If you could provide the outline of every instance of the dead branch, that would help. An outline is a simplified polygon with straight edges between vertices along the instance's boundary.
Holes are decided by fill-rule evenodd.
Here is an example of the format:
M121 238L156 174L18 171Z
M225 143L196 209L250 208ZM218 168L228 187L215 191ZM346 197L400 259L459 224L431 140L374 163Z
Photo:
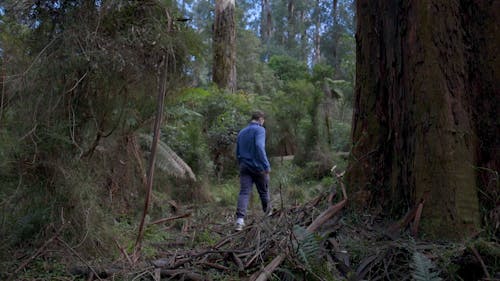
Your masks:
M187 213L185 214L176 216L167 218L160 219L152 222L149 224L158 224L167 222L183 218L186 218L191 216L191 213Z
M261 272L256 272L259 274L255 275L255 274L250 277L249 280L254 281L266 281L272 274L277 267L284 261L286 257L286 253L282 253L273 259Z
M480 263L484 273L485 274L487 279L491 279L491 277L488 271L484 262L479 253L472 244L470 247L470 248L472 252L477 259Z
M158 90L157 111L154 126L154 132L153 141L151 145L151 152L148 172L147 179L147 183L146 196L143 214L140 224L137 238L134 249L134 262L138 257L139 252L140 254L142 240L144 232L145 219L147 215L152 192L153 182L154 170L156 159L156 153L159 139L160 135L160 129L163 117L164 105L164 101L166 94L166 84L168 69L168 63L165 56L163 56L162 61L158 69L158 73L157 77L158 81Z
M344 199L338 203L330 207L316 218L309 226L306 230L310 232L314 232L322 225L334 215L340 211L344 207L347 202L347 195L345 190L345 186L341 182L342 192L343 190ZM250 279L251 280L259 281L263 281L267 280L272 273L286 258L286 254L282 253L273 259L255 278L254 274Z
M87 263L73 248L68 245L65 241L58 237L55 238L60 242L69 250L83 262L87 267L97 277L97 279L102 280L99 276L99 275L90 264Z

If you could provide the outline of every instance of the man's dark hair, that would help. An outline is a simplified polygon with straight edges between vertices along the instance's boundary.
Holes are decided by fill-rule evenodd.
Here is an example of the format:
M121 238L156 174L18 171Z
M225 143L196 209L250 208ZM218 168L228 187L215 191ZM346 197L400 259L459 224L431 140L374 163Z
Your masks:
M265 114L261 111L254 111L252 114L252 120L258 120L260 118L265 118Z

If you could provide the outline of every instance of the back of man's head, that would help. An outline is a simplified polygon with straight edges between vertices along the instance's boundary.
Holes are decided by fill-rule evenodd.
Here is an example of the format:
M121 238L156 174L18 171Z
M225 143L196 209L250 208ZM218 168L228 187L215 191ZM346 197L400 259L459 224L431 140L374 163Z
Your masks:
M257 110L258 111L254 111L252 114L252 120L258 121L261 118L265 118L265 114L261 111Z

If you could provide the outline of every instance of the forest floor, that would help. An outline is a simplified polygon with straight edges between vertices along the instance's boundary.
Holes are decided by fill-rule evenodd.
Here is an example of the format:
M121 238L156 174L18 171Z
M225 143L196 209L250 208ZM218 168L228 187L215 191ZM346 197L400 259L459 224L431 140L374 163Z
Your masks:
M132 263L129 257L123 256L113 261L85 261L73 250L59 240L49 246L23 270L18 280L267 280L358 280L500 280L498 245L479 237L463 243L431 242L413 237L404 231L396 235L388 235L389 224L368 215L356 215L343 209L311 232L308 227L331 205L324 198L318 197L302 205L292 205L285 208L277 208L271 217L264 217L257 208L253 207L245 228L239 232L234 231L231 209L218 207L203 209L187 206L181 211L193 214L190 218L179 218L162 224L162 228L170 235L163 241L145 241L144 246L148 250L155 249L153 254ZM64 252L66 257L63 262L56 256Z
M195 205L171 202L171 215L165 219L150 222L143 244L141 257L135 260L118 241L115 246L120 249L121 254L112 260L100 258L90 260L85 258L56 234L36 251L16 256L18 273L10 280L224 280L485 280L500 280L500 247L497 239L484 232L466 241L457 243L428 241L415 231L418 220L410 216L397 222L385 220L373 215L357 212L346 205L347 200L341 186L334 183L335 188L326 188L319 182L310 182L296 188L307 188L312 191L306 196L276 185L273 194L274 213L269 217L264 216L255 194L250 206L245 228L237 233L234 229L234 194L228 198L221 195L214 202Z

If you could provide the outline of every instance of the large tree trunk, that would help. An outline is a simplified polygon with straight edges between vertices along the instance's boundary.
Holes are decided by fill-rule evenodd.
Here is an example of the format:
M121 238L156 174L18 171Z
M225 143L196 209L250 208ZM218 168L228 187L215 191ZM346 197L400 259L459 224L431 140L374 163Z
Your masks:
M235 0L216 0L214 29L213 44L214 53L213 72L213 81L221 88L225 88L234 92L236 89L236 41L235 8Z
M356 95L353 122L353 149L347 179L352 189L357 191L358 202L374 206L379 202L393 215L408 209L421 197L427 197L422 217L422 230L435 237L460 238L473 233L479 226L478 187L485 183L479 180L477 168L484 166L498 171L498 141L500 137L498 125L499 61L496 51L500 48L498 36L499 17L493 14L500 9L498 0L483 1L379 0L358 0L357 5L357 46Z

